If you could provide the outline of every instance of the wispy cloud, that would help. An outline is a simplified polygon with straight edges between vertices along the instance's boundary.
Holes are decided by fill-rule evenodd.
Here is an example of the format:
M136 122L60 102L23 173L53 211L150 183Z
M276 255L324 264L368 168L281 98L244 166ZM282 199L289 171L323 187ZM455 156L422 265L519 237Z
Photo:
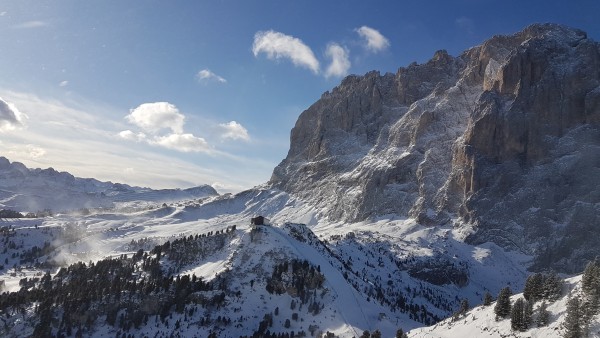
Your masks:
M13 26L13 28L18 29L28 29L39 28L44 27L50 25L47 22L38 20L33 20L31 21L27 21Z
M125 130L118 133L118 136L126 140L140 142L146 139L146 135L145 134L140 132L136 133L130 130Z
M155 102L153 103L145 103L130 111L130 114L126 116L126 120L148 132L156 133L164 129L169 129L176 133L182 133L185 117L184 115L180 113L176 106L167 102Z
M185 134L172 134L165 136L160 136L155 138L151 143L159 145L165 148L183 152L205 152L207 153L211 151L211 148L204 138L197 137L192 134L187 133Z
M474 21L467 17L463 17L456 18L455 22L456 26L467 33L471 35L474 34L474 26L475 28Z
M256 160L251 168L238 164L247 162L247 158L226 153L211 147L210 141L186 132L172 136L173 132L169 127L159 135L143 133L134 125L127 126L127 122L119 118L119 109L98 103L79 100L66 103L55 99L45 98L30 94L4 90L0 89L0 96L7 102L28 113L27 128L2 134L0 145L0 153L4 153L12 161L20 161L31 167L52 167L62 171L68 171L79 177L93 177L99 179L157 188L188 187L203 183L228 182L219 188L223 192L233 192L249 188L268 179L265 175L274 164L267 161ZM223 132L215 122L214 127L218 138ZM130 142L114 142L120 139L125 141L130 136ZM156 149L168 149L177 151L156 151Z
M358 34L364 40L366 49L372 52L379 52L385 50L390 46L390 41L377 30L367 26L363 26L355 30Z
M59 84L60 87L64 87L68 85L69 83L69 81L65 80L63 82L62 80Z
M23 127L23 120L27 118L27 116L19 111L13 104L7 102L0 97L0 132L4 132L12 130Z
M325 77L332 77L330 76L338 77L346 75L351 66L351 63L349 59L349 53L347 49L336 43L330 43L327 47L325 55L331 59L331 62L325 72Z
M248 132L246 128L239 123L235 121L229 121L231 122L219 124L223 131L221 137L224 139L239 140L246 141L250 141L250 137Z
M255 34L252 50L255 57L262 53L266 54L267 58L272 60L283 59L289 59L294 65L306 68L312 71L313 73L318 74L320 69L319 62L311 49L299 39L273 30L267 31L260 31Z
M214 81L220 83L227 83L226 79L216 74L208 69L204 69L200 71L199 71L196 76L199 81L205 83L209 82L210 81Z

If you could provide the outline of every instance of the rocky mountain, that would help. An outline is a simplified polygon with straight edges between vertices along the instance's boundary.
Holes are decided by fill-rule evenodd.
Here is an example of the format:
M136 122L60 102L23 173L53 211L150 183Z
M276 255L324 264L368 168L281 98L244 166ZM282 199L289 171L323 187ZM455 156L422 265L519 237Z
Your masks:
M0 208L9 209L24 212L35 212L47 209L55 211L67 211L85 208L112 207L115 202L145 201L160 203L177 200L202 198L219 195L215 189L208 185L204 185L187 189L164 189L158 190L147 188L134 187L124 184L108 182L103 182L90 178L78 178L66 172L58 172L52 168L42 169L30 169L19 162L11 162L4 157L0 157Z
M585 261L600 253L596 240L599 235L600 169L600 44L587 37L586 32L555 24L534 24L513 35L494 37L456 57L439 50L427 63L400 68L396 74L371 72L361 76L350 76L302 113L291 133L291 145L288 155L274 170L270 184L299 198L316 207L328 220L353 222L374 219L378 216L392 214L415 218L420 224L430 226L450 224L463 228L468 243L476 244L491 241L504 247L535 255L534 269L553 268L565 272L581 271Z
M50 169L31 169L0 157L0 206L28 212L49 204L55 210L117 204L121 207L35 218L0 218L0 336L19 336L288 337L325 337L394 336L402 330L412 337L496 336L557 336L565 334L570 299L594 300L581 309L595 309L600 291L600 263L593 269L595 278L575 277L560 285L558 275L545 272L532 279L530 269L580 272L585 261L597 254L598 160L600 99L600 47L582 32L561 25L533 25L511 36L497 36L455 57L439 50L428 63L401 68L396 74L351 76L302 113L292 133L291 149L268 183L237 194L218 195L210 188L154 190L79 178ZM497 318L492 306L469 308L491 300L508 286L516 293L526 289L542 298L532 300L534 317L549 316L539 328L530 322L515 329L510 318ZM587 311L583 323L595 334L600 328L599 314ZM258 214L269 219L269 225L254 225L249 221ZM188 200L155 205L164 198ZM521 304L518 294L508 304ZM136 201L151 201L139 208Z

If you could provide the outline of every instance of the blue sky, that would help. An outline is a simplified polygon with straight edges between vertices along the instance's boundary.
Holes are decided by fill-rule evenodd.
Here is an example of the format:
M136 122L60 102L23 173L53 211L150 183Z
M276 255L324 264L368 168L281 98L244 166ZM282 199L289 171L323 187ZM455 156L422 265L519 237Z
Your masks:
M205 183L215 185L221 192L238 191L267 181L273 168L286 156L289 145L289 133L300 113L348 74L363 74L368 71L392 72L413 62L425 62L440 48L456 55L496 34L511 34L534 22L556 22L582 29L593 39L600 40L600 1L494 1L490 0L434 1L37 1L0 1L0 155L33 167L53 167L79 176L152 187L187 187Z

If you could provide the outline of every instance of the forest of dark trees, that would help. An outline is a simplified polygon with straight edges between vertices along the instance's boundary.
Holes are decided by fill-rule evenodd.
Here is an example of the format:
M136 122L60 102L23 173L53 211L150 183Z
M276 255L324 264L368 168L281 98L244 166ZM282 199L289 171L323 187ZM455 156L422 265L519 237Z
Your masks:
M33 337L55 337L80 336L93 330L94 325L104 322L118 330L118 336L133 336L130 331L150 323L159 322L176 330L182 325L180 321L169 323L172 312L191 316L201 310L221 307L227 299L228 290L224 278L217 277L209 283L193 275L176 275L172 273L189 261L191 255L202 255L203 248L212 249L220 246L234 233L231 228L220 232L179 238L155 247L151 252L145 252L141 249L131 256L122 255L118 257L108 258L87 264L80 262L61 269L53 278L48 272L41 278L23 278L20 282L21 289L17 292L0 294L0 314L7 317L17 315L25 316L28 308L34 306L34 316L27 319L35 324ZM214 324L225 326L231 323L231 318L212 318L208 315L201 319L199 324L208 326Z

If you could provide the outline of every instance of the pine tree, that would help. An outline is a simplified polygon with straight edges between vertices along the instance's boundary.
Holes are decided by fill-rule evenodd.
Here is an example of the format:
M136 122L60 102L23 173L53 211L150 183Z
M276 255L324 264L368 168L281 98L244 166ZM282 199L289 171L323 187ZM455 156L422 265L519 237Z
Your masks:
M537 316L536 323L537 327L541 327L546 326L549 322L549 317L550 315L547 309L547 304L544 300L540 305Z
M562 279L560 279L556 273L552 273L544 279L543 290L543 295L542 293L543 298L553 301L555 301L559 299L562 293L562 289L563 283Z
M533 301L525 301L525 306L523 314L523 326L524 330L523 331L527 330L531 325L532 324L533 310Z
M512 293L511 289L507 286L500 291L494 309L496 316L500 318L505 318L511 314L511 308L510 297Z
M453 318L453 320L458 320L460 316L462 316L466 314L468 312L469 308L469 303L467 299L466 298L461 301L460 307L458 311L454 313Z
M524 331L524 312L525 306L523 298L519 298L514 304L512 307L511 312L511 328L516 331Z
M590 262L587 264L582 277L582 288L584 295L584 300L581 305L584 317L590 321L592 317L596 315L600 309L600 262L597 257L595 260Z
M564 337L567 338L578 338L582 337L582 331L580 323L580 301L578 297L573 297L568 301L567 306L567 314L563 325L566 331Z
M542 298L543 291L544 277L541 273L536 273L527 277L523 293L523 297L528 301L532 301L534 302Z
M470 308L468 300L466 298L461 301L460 308L459 312L464 315L469 309Z
M401 329L401 328L397 330L396 334L396 338L408 338L407 334Z
M587 264L582 277L582 289L586 295L594 296L597 298L600 291L600 262L597 257L594 261L592 261Z
M486 292L484 296L483 303L484 306L490 306L493 301L493 296L488 292Z

